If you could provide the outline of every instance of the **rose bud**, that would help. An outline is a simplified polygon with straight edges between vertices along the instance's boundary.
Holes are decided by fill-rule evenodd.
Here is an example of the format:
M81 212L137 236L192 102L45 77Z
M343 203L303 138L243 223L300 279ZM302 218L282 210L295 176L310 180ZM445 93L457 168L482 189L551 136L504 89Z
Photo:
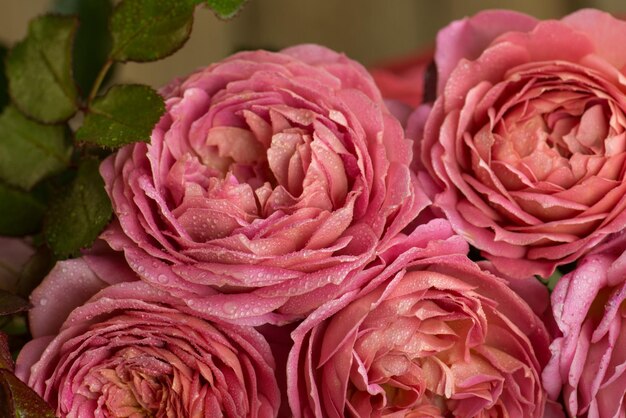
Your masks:
M508 287L505 281L483 270L464 255L467 248L455 241L458 237L436 240L423 230L423 241L383 256L386 266L368 287L321 306L291 333L294 343L287 365L288 397L294 417L488 417L544 417L547 398L541 385L540 374L549 357L547 333L541 321L524 301ZM445 223L431 224L431 230L448 228Z
M490 11L453 23L438 34L435 55L438 72L437 99L430 110L419 109L410 118L408 136L420 142L421 164L430 178L434 204L451 222L455 231L462 235L504 274L521 278L536 275L549 277L557 266L577 260L607 236L626 227L626 186L624 165L626 158L626 107L624 79L626 66L626 51L615 42L626 37L626 22L596 10L582 10L556 21L542 21L514 12Z
M564 407L571 417L618 417L626 415L626 372L626 303L626 241L623 236L599 248L581 260L575 270L563 276L557 284L552 294L552 311L561 335L551 343L552 358L542 374L545 388L554 400L562 396Z
M412 142L406 139L398 121L386 110L375 84L364 68L340 54L319 46L303 45L275 53L263 51L242 52L198 72L163 89L167 111L153 131L150 144L139 143L123 148L102 163L101 170L118 219L103 236L115 249L123 250L131 267L145 281L184 300L187 305L203 315L218 316L242 324L280 323L300 318L321 304L354 287L351 279L430 202L417 188L416 177L411 174Z
M33 293L31 299L34 306L29 318L34 339L23 348L17 360L16 374L56 409L57 416L78 418L101 417L276 417L280 403L280 393L274 376L275 368L269 345L254 328L201 319L175 298L137 279L124 261L113 257L85 257L78 259L60 262Z

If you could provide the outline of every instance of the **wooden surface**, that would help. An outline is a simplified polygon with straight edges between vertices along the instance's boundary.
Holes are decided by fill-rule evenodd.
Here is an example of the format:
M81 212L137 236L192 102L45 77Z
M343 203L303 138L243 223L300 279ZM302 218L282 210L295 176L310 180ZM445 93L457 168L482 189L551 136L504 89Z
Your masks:
M198 9L192 36L188 44L175 55L157 63L123 65L118 74L121 81L137 81L159 86L176 76L180 76L222 58L239 49L262 48L278 49L294 44L308 42L324 44L368 65L424 47L432 43L438 30L451 21L488 8L507 8L522 11L541 18L557 18L578 8L595 6L617 14L626 14L626 1L621 0L430 0L250 0L241 15L229 22L218 21L209 10ZM29 18L45 12L51 0L0 0L0 42L10 44L24 36Z

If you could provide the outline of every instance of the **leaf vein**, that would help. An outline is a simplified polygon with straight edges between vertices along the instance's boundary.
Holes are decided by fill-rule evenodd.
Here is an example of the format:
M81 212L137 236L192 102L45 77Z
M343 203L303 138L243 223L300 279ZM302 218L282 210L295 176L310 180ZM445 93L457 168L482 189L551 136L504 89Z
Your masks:
M37 48L37 51L45 65L49 71L52 75L55 81L67 99L70 104L75 107L75 103L72 97L73 96L71 92L67 90L67 86L63 82L60 77L55 71L53 67L46 54L39 48Z
M114 115L95 108L91 108L90 113L98 115L106 118L112 121L113 122L128 128L134 132L138 131L140 129L136 127L138 126L134 126L124 121L117 119Z

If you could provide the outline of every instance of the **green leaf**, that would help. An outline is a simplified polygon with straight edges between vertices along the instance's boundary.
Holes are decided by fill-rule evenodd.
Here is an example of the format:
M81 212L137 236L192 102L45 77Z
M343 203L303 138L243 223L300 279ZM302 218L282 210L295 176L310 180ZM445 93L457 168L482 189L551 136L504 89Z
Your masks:
M0 369L0 393L0 399L5 398L7 402L10 415L7 417L26 418L55 418L54 410L38 395L24 383L18 379L15 375L5 369Z
M559 280L563 275L563 273L557 269L556 269L553 274L549 277L546 284L550 292L552 292Z
M32 339L29 334L26 316L26 312L23 311L4 318L4 323L2 326L1 330L9 336L9 345L14 358L15 358L22 346Z
M14 366L8 341L8 336L4 332L0 332L0 369L5 369L10 371L14 371Z
M31 307L28 301L18 296L4 290L0 290L0 316L10 315L28 310Z
M47 205L53 200L57 198L62 191L69 187L69 186L73 181L76 175L76 169L69 168L45 178L36 185L31 191L32 195L40 201L45 203Z
M7 48L1 45L0 46L0 112L9 103L8 86L8 82L6 76L5 63L5 59L7 52Z
M41 246L27 262L22 269L19 275L15 290L18 295L28 298L32 291L40 284L50 271L54 265L55 261L49 249L45 246Z
M8 106L0 116L0 178L5 180L9 184L28 190L45 177L53 173L58 172L68 166L72 152L68 139L68 130L63 126L54 126L41 124L25 117L14 106Z
M203 0L206 5L215 12L217 16L223 19L228 19L233 17L236 15L246 2L248 0Z
M9 236L21 236L35 233L40 230L45 207L42 203L30 194L20 190L16 190L0 183L0 235Z
M87 142L111 148L115 148L127 144L140 141L149 142L151 133L155 125L159 120L165 110L163 99L157 92L148 86L140 85L114 85L105 95L94 100L87 112L83 124L76 133L76 141Z
M86 98L100 70L107 60L111 45L111 39L108 28L108 24L113 8L111 0L54 0L54 11L66 15L78 15L79 23L73 50L73 75L83 97Z
M112 210L110 201L104 189L104 182L99 173L99 161L95 159L82 159L76 178L67 191L56 201L51 205L44 222L44 235L49 246L57 258L66 258L73 255L77 255L80 249L90 246L107 224L111 216Z
M77 91L72 77L71 64L72 43L77 26L76 18L47 15L31 21L26 39L14 46L7 57L6 68L9 85L9 93L15 104L20 110L31 117L46 123L55 123L69 119L77 111Z
M191 0L123 0L115 7L110 24L113 42L111 58L117 61L135 61L142 62L158 60L175 52L185 43L189 36L192 28L195 2Z
M12 400L10 396L10 391L7 384L3 381L0 381L0 417L6 417L11 418L15 416L14 409L12 404Z

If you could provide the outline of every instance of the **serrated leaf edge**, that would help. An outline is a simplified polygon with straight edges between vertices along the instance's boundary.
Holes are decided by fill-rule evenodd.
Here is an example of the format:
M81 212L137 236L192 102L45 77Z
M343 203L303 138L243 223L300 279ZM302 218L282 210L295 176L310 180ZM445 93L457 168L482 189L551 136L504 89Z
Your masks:
M157 61L170 56L179 51L186 43L188 41L193 29L194 18L193 11L185 38L180 45L170 51L166 55L161 55L157 58L135 59L122 59L115 56L119 49L121 49L130 43L135 38L137 34L141 33L141 30L137 30L131 39L121 46L116 50L113 44L109 53L109 57L112 61L123 63L132 62L136 62L140 63ZM113 31L111 25L114 16L117 10L124 3L121 0L115 7L111 15L109 22L109 31L112 35ZM160 18L170 15L161 15ZM191 8L195 11L195 5Z
M145 89L149 89L151 93L155 94L163 100L163 97L154 89L150 86L136 83L131 83L127 84L117 84L112 86L104 93L94 99L89 108L85 110L85 118L91 114L98 115L107 118L112 121L126 127L135 132L135 127L128 124L117 119L112 115L94 108L100 101L105 100L107 96L111 91L119 89L121 90L130 87L139 87ZM84 138L80 138L81 134L78 133L82 130L82 125L76 132L76 138L79 143L90 143L106 149L117 149L122 146L129 145L133 143L142 142L146 143L150 142L150 136L142 140L142 139L129 143L124 142L122 144L110 146L96 141L89 141L90 135ZM161 113L156 123L158 122L165 112L165 106L163 101L161 103L162 106Z
M36 52L42 57L45 64L52 74L66 97L73 103L75 108L72 114L66 117L52 120L42 120L31 114L21 106L23 105L14 99L15 95L11 87L10 79L7 75L7 92L9 96L11 104L15 106L21 113L29 119L47 125L55 125L66 122L74 116L79 109L79 105L77 100L72 100L67 91L65 86L61 83L58 74L53 69L51 64L43 53L39 47ZM73 24L70 33L70 45L66 52L69 58L69 64L70 78L75 84L73 72L73 60L72 49L79 22L77 17L73 15L64 15L56 13L48 13L37 16L31 20L31 23L39 18L48 17L57 17L68 20L72 20ZM14 49L25 42L30 34L30 26L27 34L24 38L8 49L7 53L4 58L4 66L6 74L7 64ZM78 93L76 99L78 99Z

